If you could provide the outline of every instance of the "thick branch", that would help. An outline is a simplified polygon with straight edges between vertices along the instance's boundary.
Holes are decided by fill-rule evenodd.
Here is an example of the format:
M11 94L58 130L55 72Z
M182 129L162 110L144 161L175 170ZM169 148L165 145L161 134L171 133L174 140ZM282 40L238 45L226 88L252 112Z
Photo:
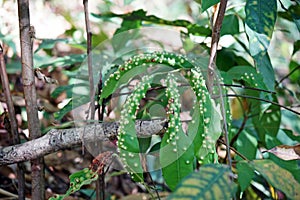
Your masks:
M83 139L87 142L105 140L116 138L118 132L119 124L116 122L104 122L106 123L88 125L84 127L68 129L53 129L43 136L39 138L29 141L25 143L7 147L0 149L0 165L6 165L30 160L64 149L73 147L82 144L82 135L84 135ZM154 120L150 121L136 121L136 129L138 137L149 137L152 135L160 133L163 131L166 125L166 120Z

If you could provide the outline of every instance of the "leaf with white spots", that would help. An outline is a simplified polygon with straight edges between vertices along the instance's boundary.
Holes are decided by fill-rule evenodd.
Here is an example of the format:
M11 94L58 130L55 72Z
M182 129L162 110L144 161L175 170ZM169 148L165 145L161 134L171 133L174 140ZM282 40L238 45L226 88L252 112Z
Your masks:
M195 155L199 160L204 159L205 155L200 156L199 152L202 147L203 149L203 143L208 143L207 142L207 137L212 111L212 106L209 93L206 87L205 80L202 74L199 70L191 70L191 74L188 78L191 86L196 96L196 102L194 112L192 116L192 120L189 124L188 130L188 134L189 138L193 141L194 145L194 149ZM204 144L205 148L208 147Z
M164 52L155 52L151 53L146 53L134 56L121 65L119 66L118 70L111 74L109 78L105 81L103 89L101 94L100 101L101 104L102 100L108 97L122 84L128 83L131 79L137 75L140 75L146 72L147 68L154 64L159 64L166 65L174 69L187 68L193 68L193 64L189 62L185 56L172 53Z
M180 110L179 93L175 79L174 75L169 74L167 78L167 86L166 93L169 102L168 107L168 117L169 119L168 128L162 139L161 143L160 154L160 163L162 167L163 176L167 184L171 190L174 190L177 184L186 176L193 171L193 164L194 156L193 149L194 151L193 143L185 134L182 129L182 125L180 119Z
M242 80L248 84L246 85L254 88L257 88L265 90L267 90L267 88L264 82L262 74L257 72L257 71L254 67L250 66L234 66L236 67L232 67L226 74L226 82L231 81L238 81Z
M144 76L142 80L136 87L131 95L127 99L123 107L121 112L119 132L118 139L118 145L121 159L127 170L131 173L132 177L135 181L143 181L143 172L140 159L140 150L135 125L136 112L140 104L141 99L144 98L147 91L150 87L151 82L153 77L151 76Z

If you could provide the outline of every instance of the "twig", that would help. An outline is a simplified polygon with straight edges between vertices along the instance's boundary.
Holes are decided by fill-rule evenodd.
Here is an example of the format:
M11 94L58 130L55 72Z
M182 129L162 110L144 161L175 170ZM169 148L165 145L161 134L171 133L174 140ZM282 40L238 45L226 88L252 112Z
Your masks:
M243 119L243 121L238 131L235 135L231 140L230 142L230 146L234 146L233 145L236 141L238 138L240 134L244 129L247 121L248 120L248 116L246 114Z
M215 65L217 50L218 45L220 37L220 32L222 25L222 24L224 17L227 4L227 0L221 0L215 24L213 25L212 38L210 53L207 76L208 78L207 85L208 89L212 94L212 89L214 81L215 75L216 66Z
M217 49L220 37L220 33L227 5L227 0L221 0L220 2L218 11L215 23L213 25L212 38L208 68L207 75L208 79L207 80L207 86L208 90L212 96L213 91L213 87L216 74L216 65ZM225 133L224 136L225 134L226 149L228 157L228 163L230 167L230 170L232 170L232 161L230 155L230 148L228 136L228 129L226 119L226 111L221 87L220 82L217 81L219 92L220 90L220 96L219 94L221 105L221 110L223 118L223 125Z
M13 144L18 144L20 143L20 139L19 137L17 121L15 117L15 112L11 94L9 87L9 83L7 74L6 69L6 65L4 60L3 49L0 43L0 73L2 84L8 109L9 117L9 119L11 127L12 138ZM25 199L25 184L24 167L22 163L18 163L17 166L18 189L18 198L21 199Z
M246 89L257 91L264 92L272 94L276 94L276 92L271 91L258 88L255 88L247 86L234 84L221 84L222 86L231 87L237 87L241 88Z
M250 96L246 95L234 94L235 95L231 94L227 94L228 97L242 97L246 98L253 99L260 101L262 101L273 104L274 105L278 106L287 110L296 114L300 116L300 113L286 106L279 104L279 103L264 99L262 99L258 97Z
M276 83L275 87L276 87L287 78L293 74L295 72L297 72L295 71L300 69L300 65L296 67L290 72L290 73L285 76L279 81Z
M24 93L24 96L26 104L26 109L28 121L28 128L30 136L30 139L35 139L41 136L40 126L40 122L38 118L37 94L36 92L34 75L33 66L33 61L32 42L35 37L33 28L30 27L29 1L30 0L18 0L18 10L19 20L20 40L21 51L22 73L22 77ZM45 197L44 169L43 162L44 164L43 158L37 158L31 161L32 191L31 195L33 200L43 200Z
M243 159L247 161L249 161L244 155L239 152L234 148L233 147L229 147L230 149L231 150L241 157ZM227 145L222 139L218 139L218 143L219 142L224 145L227 146ZM230 154L229 155L230 157Z
M90 24L88 6L88 0L83 0L84 10L85 16L85 20L87 39L87 52L88 70L89 77L90 91L90 104L91 116L91 120L94 120L95 112L95 100L94 95L95 97L94 80L93 75L92 56L92 33L90 28Z

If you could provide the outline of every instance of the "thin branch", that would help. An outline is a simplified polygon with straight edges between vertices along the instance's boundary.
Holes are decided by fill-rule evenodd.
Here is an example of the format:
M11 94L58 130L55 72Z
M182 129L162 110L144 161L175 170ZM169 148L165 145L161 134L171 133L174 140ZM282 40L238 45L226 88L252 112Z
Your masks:
M247 86L234 84L221 84L222 86L231 87L237 87L241 88L246 89L257 91L264 92L272 94L276 94L276 92L271 91L258 88L255 88Z
M244 160L249 161L244 155L239 152L234 148L233 147L229 147L231 151L232 150L234 152ZM218 139L218 143L219 142L224 145L227 146L227 145L222 139Z
M246 114L243 119L243 121L238 131L235 135L231 140L230 142L230 146L234 146L233 145L236 141L238 138L240 134L244 129L247 121L248 120L248 116Z
M98 124L93 124L78 128L64 129L53 129L43 136L39 138L20 144L12 146L6 147L0 149L0 165L6 165L31 160L55 152L59 150L70 148L81 145L83 139L87 142L94 142L106 140L112 140L116 138L118 133L119 123L117 122L105 122ZM149 137L155 134L161 134L165 129L167 120L163 119L163 120L140 121L136 121L136 129L138 137ZM84 133L84 139L80 136Z
M22 77L24 93L24 96L26 104L26 108L28 123L28 128L31 140L41 136L40 126L40 122L38 118L37 93L36 93L34 72L33 69L33 55L32 48L34 36L34 28L30 26L29 0L18 0L18 10L19 20L20 40L21 51L22 73ZM32 191L31 195L33 200L43 200L45 197L44 169L44 162L43 158L38 158L31 161Z
M90 104L91 116L91 120L94 120L95 114L95 100L94 95L95 97L94 80L93 76L92 57L92 34L90 26L89 14L88 7L88 0L83 0L84 10L85 16L85 20L87 39L87 52L88 70L89 77L90 91Z
M287 78L293 74L295 72L300 69L300 65L296 67L290 72L290 73L285 76L279 81L276 83L275 87L276 87L281 83Z
M226 9L227 4L227 0L221 0L215 24L213 25L212 38L210 53L207 76L208 77L207 86L209 91L212 92L213 82L214 84L216 65L215 67L216 59L217 49L220 37L220 33Z
M273 104L274 105L278 106L287 110L296 114L300 116L300 113L286 106L279 104L279 103L264 99L262 99L258 97L251 96L245 95L239 95L227 94L228 97L242 97L246 98L253 99L260 101L262 101Z
M208 90L212 95L213 91L213 87L216 74L216 67L217 49L220 37L220 33L227 5L227 0L220 0L219 8L218 11L215 23L213 25L212 38L208 68L207 75L207 86ZM230 148L228 136L228 129L226 119L226 110L223 98L222 89L220 82L217 82L220 95L219 94L221 105L221 110L223 118L223 126L225 133L226 147L228 162L231 170L232 168L232 163L230 155Z
M3 90L5 95L6 103L8 108L9 118L11 128L12 138L13 144L19 144L20 142L20 137L19 137L17 121L15 115L15 111L11 93L9 87L9 82L6 70L6 65L4 60L3 49L0 43L0 75L2 83ZM17 166L18 189L18 198L21 199L25 199L25 181L24 170L24 166L22 163L18 163Z

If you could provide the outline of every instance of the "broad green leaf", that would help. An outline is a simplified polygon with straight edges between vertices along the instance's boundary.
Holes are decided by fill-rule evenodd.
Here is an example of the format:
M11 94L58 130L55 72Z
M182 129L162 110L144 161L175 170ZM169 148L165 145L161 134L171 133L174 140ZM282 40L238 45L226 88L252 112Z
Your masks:
M155 52L153 53L147 53L134 56L128 60L123 64L119 66L118 70L109 76L104 85L101 95L101 100L111 95L122 83L126 83L136 75L139 75L147 69L149 64L163 64L171 67L175 69L182 68L192 68L193 66L188 60L185 56L179 55L173 53L163 52ZM137 69L137 71L133 71L133 69Z
M176 190L166 199L171 200L196 200L194 199L201 200L211 200L230 199L234 197L236 190L236 184L231 180L230 175L230 171L228 167L224 165L216 165L209 164L201 166L201 167L199 172L195 172L188 176L183 180L180 183L176 188Z
M293 131L287 129L283 129L284 133L291 139L296 141L300 143L300 135L297 135L293 133Z
M150 87L151 82L153 77L144 76L142 80L136 87L131 95L130 94L122 108L120 119L120 125L118 139L118 145L120 152L120 156L126 168L132 176L133 179L140 182L143 181L143 173L142 175L143 170L141 164L140 157L139 152L140 154L140 148L135 127L136 112L139 106L141 99L144 98L147 91Z
M93 172L93 171L87 168L86 168L82 170L74 173L69 176L70 182L70 186L66 194L62 195L57 195L54 197L52 197L48 200L62 200L67 197L71 194L81 189L81 187L85 185L89 185L92 182L98 179L98 175L97 172Z
M202 2L201 1L201 6L202 12L204 12L209 8L214 5L220 2L220 0L201 0Z
M266 137L264 136L269 135L272 137L276 137L277 134L280 126L281 120L281 111L279 106L273 105L269 105L265 111L262 111L261 108L257 107L255 108L259 108L253 111L253 113L260 113L260 115L257 115L253 117L253 123L256 131L261 142L265 142ZM275 95L274 98L276 99Z
M60 42L69 43L70 41L69 39L65 38L59 38L57 39L42 39L42 41L39 45L37 49L36 49L34 53L35 53L42 49L53 49L56 44L56 43Z
M192 117L192 121L189 125L188 134L189 134L189 138L193 141L194 145L194 151L196 156L201 163L204 159L208 162L215 162L214 156L208 154L215 154L215 143L221 133L221 119L220 114L216 112L216 108L214 103L211 99L208 91L206 87L205 80L199 69L194 69L196 70L191 70L191 75L188 79L192 88L195 93L197 101L195 106L196 106L194 113ZM208 157L205 156L209 155Z
M289 65L289 71L291 74L290 73L289 80L293 83L298 83L300 86L300 69L299 65L300 66L299 62L298 62L291 60L290 64ZM292 71L294 73L291 73Z
M293 48L293 52L292 55L293 55L297 52L299 51L300 47L300 40L296 40L298 41L294 42Z
M87 96L78 96L80 97L75 97L71 99L70 100L61 110L55 113L54 114L55 119L57 120L61 120L67 113L76 108L80 106L89 102L90 100L91 99Z
M193 141L194 145L194 152L197 157L198 153L202 145L205 138L205 134L204 132L205 128L207 131L209 122L204 120L206 118L210 118L211 110L211 106L209 98L209 93L206 87L205 81L201 72L195 70L191 70L191 76L188 77L191 86L196 96L197 101L195 105L194 106L194 111L192 116L192 120L188 125L188 134L189 138ZM200 159L200 157L197 158Z
M106 13L98 15L97 14L93 14L91 15L97 18L106 19L107 19L116 17L124 19L122 20L127 20L134 24L133 26L135 26L141 22L147 22L157 24L173 26L183 27L187 28L189 34L199 35L203 36L207 36L211 34L211 30L205 26L201 26L197 24L194 24L186 20L177 20L171 21L160 18L153 15L146 15L146 11L139 9L141 10L137 10L130 13L124 14Z
M243 155L248 159L251 160L256 158L257 148L258 143L256 138L249 133L248 133L247 129L244 129L240 134L236 143L236 147L238 152L239 152Z
M55 89L51 94L52 99L53 98L57 98L61 93L66 92L68 94L72 94L74 88L84 86L88 87L88 85L84 83L79 83L77 84L73 84L60 86Z
M217 53L217 58L216 63L219 70L227 72L230 69L235 66L251 66L251 64L246 60L246 56L244 57L238 56L231 48L227 48L223 47L220 51L219 49ZM226 83L226 80L223 81ZM223 73L222 76L223 78Z
M160 163L162 167L163 176L167 184L171 190L174 190L177 184L186 176L193 171L193 165L194 155L193 151L194 149L192 141L185 135L182 129L182 125L180 119L180 104L179 99L180 95L176 83L175 78L173 74L169 74L167 78L167 85L166 94L169 100L168 109L168 117L169 119L168 128L162 139L161 143L160 156Z
M59 57L46 63L44 63L36 67L42 68L49 67L49 66L56 67L62 67L69 66L74 64L81 63L85 60L86 56L86 54L73 54L62 57Z
M254 171L246 162L242 161L240 162L238 162L236 166L238 171L238 182L241 188L241 191L245 191L246 188L250 185L251 181L253 178L255 174Z
M200 149L197 156L200 160L200 163L202 159L203 160L207 161L204 163L214 163L218 162L215 155L216 155L216 151L215 146L216 142L219 138L222 132L222 128L221 120L222 118L220 109L220 105L216 106L214 101L212 99L208 99L206 103L207 105L208 103L208 111L210 107L211 109L209 114L209 110L207 114L212 117L205 116L207 115L204 113L205 117L204 119L204 123L208 123L206 125L206 129L204 129L205 141L204 139L203 144ZM208 155L210 159L205 158Z
M299 182L296 181L292 174L288 171L282 168L273 162L273 161L264 159L266 160L255 160L249 163L249 164L252 168L256 170L274 187L278 189L286 194L288 198L293 199L299 199L300 197L300 186Z
M223 20L222 25L223 23L221 30L221 36L229 34L230 35L234 35L239 33L239 24L238 17L236 15L232 14L230 15L226 15Z
M246 27L246 32L249 38L250 46L250 52L252 56L254 56L262 52L266 52L268 48L269 44L273 31L277 15L277 0L247 0L245 9L246 15L246 21L245 19Z
M269 91L274 91L275 81L275 76L273 66L272 66L270 58L267 52L263 52L253 57L256 62L255 65L259 72L260 72L264 82L266 86Z
M267 88L263 80L263 77L261 73L257 72L257 71L254 67L248 66L235 66L237 67L233 67L225 74L227 75L226 77L231 79L232 80L242 80L246 82L250 87L262 89L267 90ZM228 81L227 79L226 81Z

